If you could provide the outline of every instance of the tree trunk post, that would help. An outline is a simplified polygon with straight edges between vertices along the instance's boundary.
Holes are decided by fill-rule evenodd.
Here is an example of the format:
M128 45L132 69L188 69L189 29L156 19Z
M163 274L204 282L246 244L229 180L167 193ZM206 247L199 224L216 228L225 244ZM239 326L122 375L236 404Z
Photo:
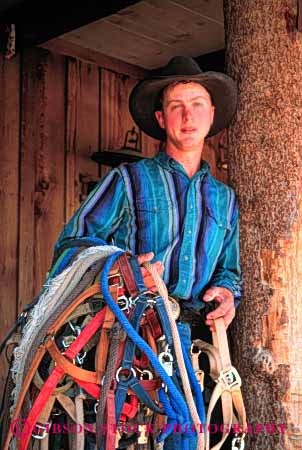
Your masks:
M302 213L302 174L301 167L302 145L302 34L295 29L297 16L297 0L224 0L225 16L227 73L237 81L239 89L238 111L229 130L229 171L230 183L236 190L240 204L241 246L241 256L244 279L244 298L232 328L234 365L238 368L243 380L243 389L249 422L252 426L248 431L248 450L283 450L302 449Z

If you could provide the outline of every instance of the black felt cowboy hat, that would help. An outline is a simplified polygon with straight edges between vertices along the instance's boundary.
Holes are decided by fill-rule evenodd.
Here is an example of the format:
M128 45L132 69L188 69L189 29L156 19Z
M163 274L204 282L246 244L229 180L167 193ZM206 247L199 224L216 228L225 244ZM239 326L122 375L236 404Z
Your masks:
M163 89L172 83L177 81L188 80L200 83L210 94L213 103L215 107L214 121L207 136L213 136L226 127L232 118L235 112L237 103L237 88L235 82L228 76L222 73L213 71L203 72L198 65L192 58L183 56L176 56L170 60L168 64L162 68L160 74L141 81L135 86L131 93L129 100L129 109L133 118L136 123L144 132L150 136L160 140L165 140L166 135L164 130L159 125L154 114L158 107L159 96Z

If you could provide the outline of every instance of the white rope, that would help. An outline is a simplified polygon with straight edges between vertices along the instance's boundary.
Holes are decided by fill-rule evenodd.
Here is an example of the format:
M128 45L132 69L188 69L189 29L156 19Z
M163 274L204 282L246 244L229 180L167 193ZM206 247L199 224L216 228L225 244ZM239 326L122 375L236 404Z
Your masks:
M181 344L177 326L174 318L173 313L168 296L168 292L166 286L153 265L149 263L143 263L144 267L150 272L160 295L163 299L171 329L175 352L182 381L186 400L197 432L197 446L196 450L204 450L204 434L199 432L200 421L196 406L194 401L188 376L183 356Z

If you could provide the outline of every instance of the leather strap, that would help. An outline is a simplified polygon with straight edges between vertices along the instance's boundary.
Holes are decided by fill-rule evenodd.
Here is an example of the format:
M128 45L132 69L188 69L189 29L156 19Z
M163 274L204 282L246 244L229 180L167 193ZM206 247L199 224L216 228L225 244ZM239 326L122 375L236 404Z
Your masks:
M140 287L142 286L137 286L130 264L128 260L128 257L126 253L125 253L120 256L119 255L118 261L119 269L122 276L127 289L129 293L132 298L136 298L137 296L140 292Z
M223 417L223 423L227 425L234 423L233 404L238 415L242 430L245 430L247 426L246 419L246 415L242 396L240 388L241 381L236 369L232 366L228 344L226 331L223 318L219 318L215 320L215 333L213 333L213 345L200 340L194 340L193 345L198 347L200 351L206 353L209 359L210 365L210 376L216 381L216 385L212 394L207 414L205 444L206 450L209 450L210 442L208 429L211 422L211 416L214 408L219 398L221 397ZM210 450L219 450L226 439L229 433L224 430L221 440ZM195 372L199 370L198 361L198 353L191 353L191 355Z
M60 316L48 330L47 334L50 335L55 335L62 325L66 322L68 318L78 306L86 300L94 295L98 294L100 291L100 285L101 284L98 283L94 284L88 288L80 295L64 310Z
M132 275L133 275L138 293L141 293L146 291L146 287L142 276L141 267L138 262L138 257L136 256L131 256L128 260L129 264L131 268Z
M115 402L115 398L114 392L113 390L109 390L107 394L107 424L108 430L113 430L116 423ZM107 432L106 435L106 450L115 450L115 446L116 438L115 433L111 432Z
M48 400L49 396L53 393L58 383L64 375L66 366L70 369L70 365L74 368L78 375L78 369L85 373L80 375L89 377L90 372L80 368L75 368L60 352L53 339L48 339L41 347L41 351L47 349L50 353L52 352L62 364L62 366L57 365L52 372L44 384L27 418L27 421L22 440L19 444L18 450L26 450L30 439L32 430L39 416L41 411ZM70 346L65 353L68 358L73 359L81 351L85 344L103 323L105 311L101 310L90 322ZM85 296L83 293L77 300L84 297L85 300ZM90 288L86 290L90 293L91 289ZM94 381L95 379L95 372L94 374Z
M105 306L106 311L104 320L95 356L95 360L96 374L99 385L100 384L104 375L106 367L108 353L109 343L109 334L114 324L115 320L115 315L108 306ZM110 292L111 290L112 298L117 302L118 295L118 291L119 287L116 285L111 287Z
M152 335L155 340L159 339L162 335L163 334L162 330L158 317L153 308L146 310L145 316L145 320L151 329Z
M83 392L79 392L75 399L76 423L76 426L80 426L81 428L76 434L76 450L84 450L85 446L85 441L84 426L85 428L84 419L84 411L83 402L86 398L86 396Z
M33 430L36 424L41 411L45 406L49 398L52 394L57 385L62 378L64 374L64 370L59 367L55 367L50 376L46 381L34 403L34 404L26 419L26 425L23 430L22 435L22 439L19 441L18 450L26 450L28 446L31 436Z

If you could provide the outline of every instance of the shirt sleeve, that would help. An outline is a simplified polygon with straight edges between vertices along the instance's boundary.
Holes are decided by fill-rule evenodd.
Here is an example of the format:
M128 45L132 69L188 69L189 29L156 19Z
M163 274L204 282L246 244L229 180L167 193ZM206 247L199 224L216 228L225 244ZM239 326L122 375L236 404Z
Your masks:
M239 214L237 201L235 201L230 222L230 228L225 237L221 252L218 259L214 273L209 284L211 286L216 286L228 288L233 293L235 300L235 306L239 306L242 289L242 278L240 266L239 243Z
M72 240L77 240L80 246L81 239L85 240L87 237L100 239L108 243L110 237L119 226L123 216L125 206L127 199L123 180L118 167L107 174L96 186L70 220L65 226L58 240L55 245L55 256L65 244Z

